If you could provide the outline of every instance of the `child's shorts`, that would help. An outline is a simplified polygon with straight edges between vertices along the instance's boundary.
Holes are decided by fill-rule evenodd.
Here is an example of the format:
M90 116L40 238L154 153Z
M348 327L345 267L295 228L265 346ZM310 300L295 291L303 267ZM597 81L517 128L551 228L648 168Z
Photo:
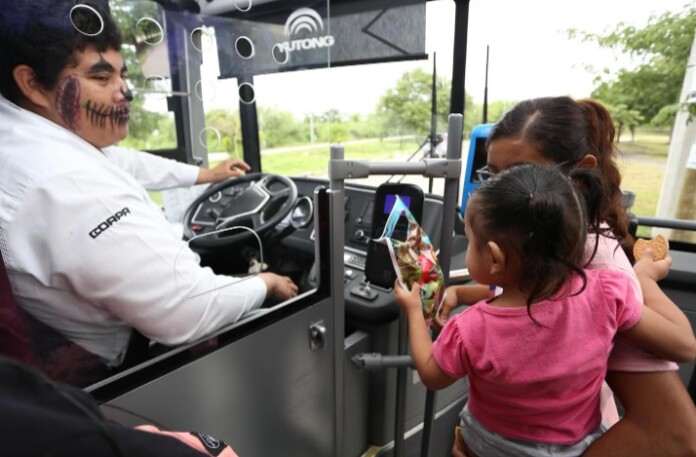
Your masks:
M570 457L581 456L584 452L606 429L601 426L578 442L572 445L564 445L538 442L508 438L488 430L470 414L467 405L460 414L462 436L465 443L465 454L469 457L554 457Z

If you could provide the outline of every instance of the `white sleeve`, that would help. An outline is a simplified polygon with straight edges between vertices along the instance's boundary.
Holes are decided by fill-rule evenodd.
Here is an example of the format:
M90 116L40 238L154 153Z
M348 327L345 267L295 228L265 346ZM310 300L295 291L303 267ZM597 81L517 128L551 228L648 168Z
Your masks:
M150 153L116 146L101 149L109 161L132 176L146 189L150 191L156 191L178 187L188 187L195 184L200 169L196 166L161 157Z
M37 194L42 210L36 217L39 223L29 229L37 251L44 254L41 261L51 266L51 274L56 275L77 295L93 305L107 310L152 340L169 345L192 341L237 320L247 312L260 306L267 295L265 284L258 276L241 281L237 278L217 275L210 269L199 266L197 255L172 233L162 213L153 208L137 191L128 187L108 172L98 171L93 173L60 177L44 183Z

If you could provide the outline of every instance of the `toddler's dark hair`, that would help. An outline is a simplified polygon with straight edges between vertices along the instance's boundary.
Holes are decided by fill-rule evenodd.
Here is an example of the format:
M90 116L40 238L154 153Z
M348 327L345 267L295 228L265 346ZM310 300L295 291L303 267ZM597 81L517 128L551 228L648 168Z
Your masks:
M480 242L494 241L502 247L515 250L521 261L521 269L518 282L520 290L528 295L527 308L532 320L531 305L537 301L555 297L575 273L583 279L583 286L577 293L581 293L585 289L586 277L582 263L585 250L587 231L587 219L585 198L598 198L602 191L602 179L592 170L574 170L570 179L557 167L534 164L523 164L511 168L480 184L472 196L472 215L470 219L471 228ZM577 191L571 179L579 183Z

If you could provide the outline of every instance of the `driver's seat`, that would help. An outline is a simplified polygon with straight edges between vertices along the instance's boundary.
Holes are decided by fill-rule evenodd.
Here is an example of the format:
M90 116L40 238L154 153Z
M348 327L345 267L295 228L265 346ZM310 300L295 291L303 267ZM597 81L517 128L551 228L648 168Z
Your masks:
M54 329L38 320L17 306L10 284L4 261L0 251L0 353L25 364L38 368L54 380L83 387L102 379L109 374L109 370L98 357L66 338Z
M38 362L34 353L31 349L31 345L25 329L24 323L14 299L10 286L9 281L2 256L0 251L0 352L5 355L27 365L37 366Z

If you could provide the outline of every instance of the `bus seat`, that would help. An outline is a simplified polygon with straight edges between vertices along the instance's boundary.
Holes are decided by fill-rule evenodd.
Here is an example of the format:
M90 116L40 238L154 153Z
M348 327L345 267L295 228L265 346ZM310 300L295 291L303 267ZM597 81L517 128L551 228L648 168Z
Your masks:
M10 284L4 261L0 251L0 353L20 362L39 369L56 381L83 387L102 379L109 374L109 370L98 357L66 338L53 328L41 322L17 306Z
M56 330L40 321L22 309L18 308L21 317L24 323L34 353L38 359L40 368L47 376L56 381L80 387L85 387L109 376L110 371L100 358L85 349L81 346L69 340Z
M27 365L38 367L38 361L30 347L30 342L21 316L14 300L5 268L4 263L0 261L0 353Z

